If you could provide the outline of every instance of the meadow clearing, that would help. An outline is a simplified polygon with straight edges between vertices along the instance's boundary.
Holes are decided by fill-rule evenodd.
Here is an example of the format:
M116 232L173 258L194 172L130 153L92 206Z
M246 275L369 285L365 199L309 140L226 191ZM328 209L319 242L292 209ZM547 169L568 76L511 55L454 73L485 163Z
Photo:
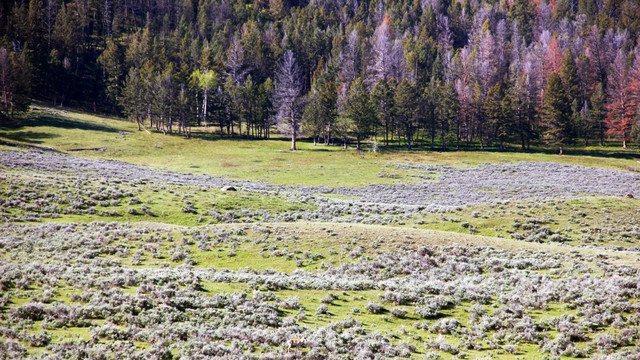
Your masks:
M17 127L0 127L0 358L263 359L363 359L392 358L445 359L640 358L640 199L640 153L636 150L591 147L570 148L560 157L551 149L517 152L358 151L300 142L298 152L287 151L287 141L219 138L203 129L194 129L194 139L137 131L134 123L40 105ZM305 337L305 346L288 352L287 339ZM238 191L221 191L223 186L234 186Z

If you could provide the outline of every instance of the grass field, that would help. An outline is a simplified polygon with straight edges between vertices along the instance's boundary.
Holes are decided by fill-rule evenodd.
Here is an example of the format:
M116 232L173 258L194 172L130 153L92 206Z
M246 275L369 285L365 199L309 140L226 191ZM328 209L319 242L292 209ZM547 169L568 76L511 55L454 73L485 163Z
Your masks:
M527 152L436 152L389 149L376 154L302 142L299 151L290 153L286 139L262 140L223 139L195 128L195 139L138 131L133 123L38 105L20 126L0 127L0 358L137 358L358 359L383 358L448 359L550 359L571 358L634 359L640 357L640 199L639 151L581 147L565 149L566 156L555 156L552 149ZM306 346L287 353L286 340L305 336ZM572 171L585 177L576 183L579 193L562 183ZM552 162L548 167L514 166L521 162ZM221 191L220 186L229 183L238 187L238 191ZM477 167L485 163L495 164L493 168ZM617 178L621 184L602 183Z
M226 139L194 129L194 138L189 141L178 135L168 136L157 133L139 132L133 123L67 110L60 110L36 105L21 127L0 128L0 140L42 146L84 157L103 159L114 159L151 167L185 172L218 175L236 179L251 180L290 185L347 186L362 186L374 183L404 183L417 181L412 171L395 169L394 165L400 163L437 164L465 167L487 162L548 161L616 169L640 171L640 151L633 149L623 151L617 147L586 147L566 148L562 157L555 155L556 149L535 149L531 152L485 152L481 151L459 152L442 152L390 150L379 153L350 151L343 151L341 146L314 146L309 142L301 142L297 152L288 151L289 139L262 141L258 140Z

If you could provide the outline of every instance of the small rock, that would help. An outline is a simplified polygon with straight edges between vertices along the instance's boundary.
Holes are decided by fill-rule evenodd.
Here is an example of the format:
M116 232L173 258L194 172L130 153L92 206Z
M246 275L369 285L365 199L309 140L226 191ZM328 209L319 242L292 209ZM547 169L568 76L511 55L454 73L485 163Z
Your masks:
M237 189L235 187L231 186L225 186L221 188L221 191L237 191Z

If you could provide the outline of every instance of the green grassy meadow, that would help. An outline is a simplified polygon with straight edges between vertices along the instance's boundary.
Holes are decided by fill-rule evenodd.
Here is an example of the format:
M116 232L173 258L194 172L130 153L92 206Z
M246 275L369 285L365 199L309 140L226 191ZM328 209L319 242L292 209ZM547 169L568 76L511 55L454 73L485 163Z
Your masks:
M566 148L563 156L555 156L556 149L534 148L531 152L467 151L430 152L418 150L410 152L395 148L376 153L368 151L343 151L341 146L315 146L310 142L300 142L299 151L290 152L288 139L275 136L275 140L247 140L240 137L231 139L221 138L217 135L194 128L192 139L186 140L183 136L137 131L135 123L64 109L54 109L41 105L34 107L20 127L0 127L0 140L49 148L79 156L100 159L114 159L159 169L168 169L176 171L223 176L234 179L249 180L288 185L359 186L373 184L398 183L409 183L417 181L412 171L395 169L394 165L399 163L438 164L460 167L472 166L487 162L548 161L625 170L640 171L640 151L632 149L624 151L616 147L586 147Z

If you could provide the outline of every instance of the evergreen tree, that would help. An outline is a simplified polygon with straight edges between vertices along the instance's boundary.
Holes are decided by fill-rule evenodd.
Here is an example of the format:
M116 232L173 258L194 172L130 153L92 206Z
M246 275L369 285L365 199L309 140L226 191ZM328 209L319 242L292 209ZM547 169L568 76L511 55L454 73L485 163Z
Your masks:
M535 4L530 0L515 0L508 11L509 18L513 21L517 22L517 29L520 35L524 37L526 42L529 43L532 41L535 9Z
M402 131L406 141L408 150L411 150L418 123L417 104L417 95L415 86L416 85L405 79L397 85L394 101L394 113L397 119L399 130Z
M578 75L575 61L570 51L568 49L563 56L560 68L560 72L559 74L562 80L568 100L571 102L576 101L581 102L581 93L580 80Z
M503 118L502 110L502 88L500 84L497 84L492 87L488 93L483 106L483 111L491 128L493 129L493 135L500 143L500 147L503 148L503 139L500 139L500 135L503 130L502 122Z
M373 133L375 126L376 118L375 109L368 95L364 82L361 78L357 78L351 85L341 114L343 118L351 124L349 127L351 135L356 139L356 146L357 150L361 150L361 141Z
M449 132L451 124L454 124L460 108L457 95L454 87L452 83L448 82L439 87L435 99L436 103L435 107L436 111L436 117L439 127L442 145L442 150L446 152L446 137Z
M514 124L514 112L512 100L510 96L504 96L502 99L500 106L501 106L501 111L500 115L499 122L496 126L496 137L500 145L500 149L504 151L504 145L510 138L513 132Z
M5 48L0 48L0 123L7 119L13 122L15 119L14 115L18 112L23 112L27 110L31 102L31 92L30 77L31 71L24 52L18 53L10 51Z
M560 76L554 72L549 77L543 98L541 113L541 117L543 129L543 138L546 143L563 145L571 142L571 110L567 95Z
M130 69L125 81L122 96L120 99L120 105L123 109L124 114L136 122L139 131L141 131L142 119L145 112L145 94L146 90L139 71L136 67Z
M124 52L121 45L112 39L107 40L106 48L98 59L98 61L102 67L106 85L106 94L110 104L119 105L120 103L120 95L123 88L123 83L125 70L123 65L124 57ZM118 109L113 109L114 111L118 111Z
M317 91L313 90L307 95L306 105L302 116L303 128L304 133L312 137L314 142L315 147L318 139L321 135L323 130L323 121L321 111L320 97Z
M389 145L390 137L393 131L394 126L393 122L394 116L393 112L394 106L394 92L393 81L380 80L372 91L371 96L376 106L377 116L381 123L384 131L384 142L387 147Z
M322 129L320 129L324 132L325 138L325 144L329 143L331 136L332 127L338 115L337 106L337 89L333 81L324 79L319 82L320 89L319 96L320 117Z
M584 102L581 95L582 93L580 82L574 58L569 50L567 50L562 59L559 74L563 83L567 97L567 101L571 104L571 115L573 132L572 136L576 136L585 135L585 124L582 120L583 118L581 114Z
M274 86L271 79L267 78L258 88L256 103L257 111L257 118L260 119L260 126L259 131L264 139L269 137L270 129L272 125L273 105L271 100L273 96Z

